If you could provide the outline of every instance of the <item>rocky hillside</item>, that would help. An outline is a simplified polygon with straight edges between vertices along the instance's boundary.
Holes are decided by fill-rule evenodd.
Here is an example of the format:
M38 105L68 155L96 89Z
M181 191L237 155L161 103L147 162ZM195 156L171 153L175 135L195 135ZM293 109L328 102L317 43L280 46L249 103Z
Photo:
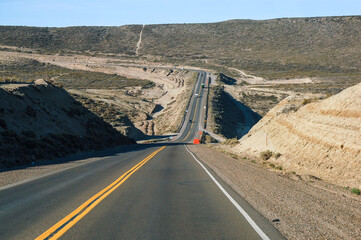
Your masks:
M16 84L4 84L0 86L0 168L27 164L35 160L50 159L57 157L61 157L78 152L85 151L99 150L124 144L130 144L135 143L134 140L125 137L100 118L92 113L75 100L63 89L52 85L48 85L45 81L38 80L36 84L29 85L25 84L20 85Z
M273 163L281 166L288 171L293 171L301 174L310 175L344 186L361 188L361 175L360 175L361 163L361 83L345 90L338 94L323 100L306 99L299 97L289 97L283 100L252 128L250 132L240 140L240 144L232 150L239 152L247 152L258 155L268 150L276 154L268 160Z

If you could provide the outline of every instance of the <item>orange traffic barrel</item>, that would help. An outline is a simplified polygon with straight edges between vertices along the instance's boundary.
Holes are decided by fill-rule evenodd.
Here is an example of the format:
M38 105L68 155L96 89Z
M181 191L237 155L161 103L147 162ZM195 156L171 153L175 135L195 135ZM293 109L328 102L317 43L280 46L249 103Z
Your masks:
M200 144L200 139L194 139L193 143L196 144Z

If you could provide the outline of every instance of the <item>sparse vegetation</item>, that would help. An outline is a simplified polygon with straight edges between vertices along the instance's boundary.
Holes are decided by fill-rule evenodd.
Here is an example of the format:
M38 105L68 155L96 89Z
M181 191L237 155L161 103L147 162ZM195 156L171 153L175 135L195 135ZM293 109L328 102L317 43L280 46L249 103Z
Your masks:
M239 97L239 101L243 103L245 105L251 108L251 109L264 116L269 110L278 104L280 100L281 100L288 96L285 94L279 94L279 96L269 93L261 93L258 91L255 91L251 90L246 92L244 91L240 92Z
M360 189L356 188L352 188L351 191L351 193L358 195L361 195L361 193Z
M229 153L230 156L235 159L238 159L238 155L237 155L233 153Z
M6 64L4 63L0 63L0 68L2 71L3 78L5 78L5 82L23 82L28 83L40 78L53 81L58 84L60 84L65 88L82 89L86 88L103 89L119 89L132 86L138 86L144 88L150 88L156 85L152 82L147 80L133 79L128 78L114 74L108 74L99 72L95 72L78 70L73 70L39 62L35 60L27 59L22 58L17 61Z
M289 18L258 21L246 20L234 20L216 23L200 24L175 24L147 25L143 31L143 38L140 58L156 61L210 68L237 78L238 74L226 69L222 65L245 70L249 73L269 79L283 79L309 77L333 78L337 84L338 79L347 76L350 81L359 81L361 61L361 56L357 53L360 49L361 31L359 27L361 22L361 16L337 17ZM90 55L105 53L124 54L124 58L134 58L135 49L142 26L138 25L115 27L88 27L44 28L5 26L0 26L0 44L7 46L28 47L39 53L58 53L62 55L72 53L78 53Z
M0 127L4 129L7 129L7 124L5 120L0 118Z
M279 170L283 170L282 166L276 166L275 169Z
M273 154L273 152L269 150L267 150L260 153L260 155L261 159L263 160L267 160L271 158Z
M210 110L209 119L210 123L208 123L210 127L215 133L220 134L228 138L235 138L240 137L238 131L239 123L245 120L242 111L238 106L236 101L231 95L224 91L224 86L216 86L211 88L210 95Z
M156 85L152 82L147 80L131 79L121 76L114 74L108 74L96 72L80 71L70 71L70 72L62 75L57 78L56 81L62 84L64 88L85 88L90 89L88 88L99 89L119 89L131 86L139 86L143 88L150 88Z
M217 143L218 141L208 134L203 132L202 136L200 141L202 142L200 143Z
M230 138L232 139L228 139L223 142L222 143L222 144L227 145L235 145L239 143L237 138Z
M306 105L312 102L312 100L310 99L304 99L302 103L302 105Z

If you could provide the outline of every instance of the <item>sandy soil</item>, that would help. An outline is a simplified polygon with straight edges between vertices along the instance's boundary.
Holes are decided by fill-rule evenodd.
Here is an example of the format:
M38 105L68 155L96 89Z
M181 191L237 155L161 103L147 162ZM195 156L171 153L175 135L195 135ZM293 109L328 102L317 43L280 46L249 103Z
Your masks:
M241 158L237 159L232 158L221 152L211 145L209 147L202 145L192 145L189 149L196 154L198 158L206 164L239 194L270 221L287 239L348 239L352 240L357 239L361 239L361 198L348 192L343 188L314 179L291 174L286 174L278 170L270 170L260 165L252 163L248 157L244 155L245 161Z

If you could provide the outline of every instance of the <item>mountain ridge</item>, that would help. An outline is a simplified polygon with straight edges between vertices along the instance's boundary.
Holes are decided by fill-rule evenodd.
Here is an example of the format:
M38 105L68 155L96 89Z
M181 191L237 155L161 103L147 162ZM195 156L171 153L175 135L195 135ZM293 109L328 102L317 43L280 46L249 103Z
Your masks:
M361 16L337 16L335 17L288 18L282 18L267 20L245 20L239 19L213 23L191 24L159 24L145 25L142 37L142 42L139 54L140 58L152 60L155 56L159 61L217 69L216 64L245 70L256 75L269 79L300 77L332 77L337 78L341 75L346 75L354 79L356 75L360 73L361 59ZM142 25L125 25L118 27L113 26L107 27L97 26L93 27L83 26L77 27L51 28L7 26L0 26L0 45L32 48L45 53L70 53L74 51L82 53L104 53L121 54L135 59L135 53Z

